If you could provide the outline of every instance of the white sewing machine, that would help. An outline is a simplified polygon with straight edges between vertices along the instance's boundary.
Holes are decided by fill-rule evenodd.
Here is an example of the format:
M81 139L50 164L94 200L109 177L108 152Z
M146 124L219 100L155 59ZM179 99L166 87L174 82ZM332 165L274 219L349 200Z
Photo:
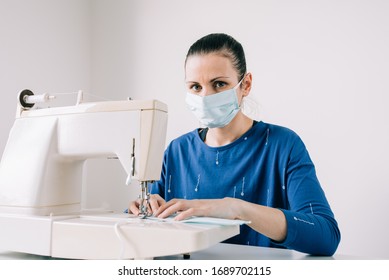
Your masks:
M143 101L116 101L83 103L81 91L76 106L38 109L32 110L34 103L50 100L54 96L42 95L35 95L29 90L23 90L18 97L17 115L4 151L0 166L0 249L63 258L92 259L146 258L187 253L203 249L222 241L239 233L239 224L226 225L198 223L181 223L148 219L147 206L149 196L147 184L151 181L159 180L165 143L167 120L167 105L155 100ZM81 211L81 194L83 178L83 166L86 159L94 157L118 158L127 174L127 185L133 178L140 183L141 213L140 217L125 213Z

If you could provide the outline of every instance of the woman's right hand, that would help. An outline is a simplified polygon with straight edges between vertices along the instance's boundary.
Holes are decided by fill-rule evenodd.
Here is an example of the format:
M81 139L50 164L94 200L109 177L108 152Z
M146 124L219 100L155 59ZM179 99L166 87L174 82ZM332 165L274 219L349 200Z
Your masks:
M149 203L148 207L148 211L152 214L156 212L160 207L166 203L166 202L161 196L157 194L152 194L154 195L150 195ZM140 199L131 202L129 206L129 213L131 213L135 215L139 215L139 211Z

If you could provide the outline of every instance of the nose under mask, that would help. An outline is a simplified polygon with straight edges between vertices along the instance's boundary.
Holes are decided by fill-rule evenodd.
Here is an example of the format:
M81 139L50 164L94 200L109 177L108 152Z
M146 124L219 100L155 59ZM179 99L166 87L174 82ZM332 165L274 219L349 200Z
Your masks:
M236 89L241 83L243 79L233 88L216 94L207 95L202 97L198 95L187 92L186 97L186 102L187 106L193 113L200 122L203 125L210 128L223 127L230 123L239 111L240 109Z

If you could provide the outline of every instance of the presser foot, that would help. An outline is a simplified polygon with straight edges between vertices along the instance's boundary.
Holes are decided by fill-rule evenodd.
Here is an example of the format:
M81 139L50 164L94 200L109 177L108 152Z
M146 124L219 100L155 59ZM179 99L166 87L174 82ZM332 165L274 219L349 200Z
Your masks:
M139 213L138 216L138 218L143 219L145 219L153 215L149 213Z
M152 213L150 213L149 208L149 203L147 199L146 201L145 201L140 204L138 217L141 219L146 219L148 217L152 216Z

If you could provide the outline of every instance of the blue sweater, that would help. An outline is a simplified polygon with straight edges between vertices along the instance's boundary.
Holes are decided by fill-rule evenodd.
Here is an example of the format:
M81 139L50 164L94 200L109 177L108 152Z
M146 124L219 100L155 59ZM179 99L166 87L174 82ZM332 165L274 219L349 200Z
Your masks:
M208 199L230 197L237 198L254 203L280 209L284 213L287 223L287 236L283 242L276 242L250 228L246 225L241 226L241 233L225 242L231 243L269 247L288 248L315 255L333 255L340 241L340 232L333 214L317 178L314 166L302 141L296 133L284 127L258 122L248 131L233 143L220 147L209 147L201 139L197 129L172 141L165 152L161 177L160 181L151 185L151 193L156 193L160 195L167 201L173 198L196 199Z

